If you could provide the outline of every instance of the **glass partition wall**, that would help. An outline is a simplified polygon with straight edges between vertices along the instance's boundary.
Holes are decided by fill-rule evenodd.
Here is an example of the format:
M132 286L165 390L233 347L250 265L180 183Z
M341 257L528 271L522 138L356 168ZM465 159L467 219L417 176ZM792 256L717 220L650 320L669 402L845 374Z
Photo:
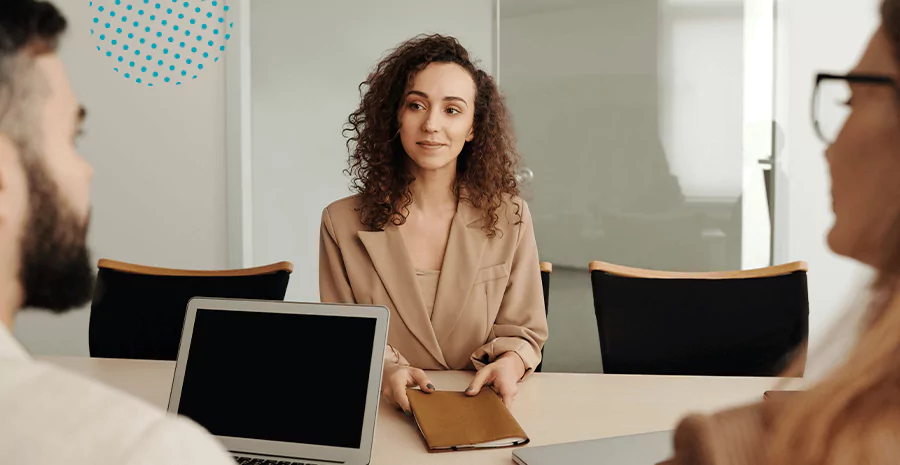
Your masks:
M545 370L598 372L602 370L588 269L591 259L642 268L679 271L733 270L769 266L771 254L772 147L774 6L772 0L498 0L498 82L509 102L524 163L520 175L533 216L541 260L554 263L550 309L551 338L545 350Z

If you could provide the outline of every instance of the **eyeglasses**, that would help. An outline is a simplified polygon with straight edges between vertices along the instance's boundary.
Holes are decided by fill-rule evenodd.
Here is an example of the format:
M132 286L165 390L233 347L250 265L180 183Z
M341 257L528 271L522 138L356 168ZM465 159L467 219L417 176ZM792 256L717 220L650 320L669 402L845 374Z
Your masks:
M818 74L812 102L812 117L814 126L819 137L823 142L830 144L835 141L850 113L851 84L874 85L889 85L896 90L900 90L897 82L892 78L885 76L856 74L842 75Z

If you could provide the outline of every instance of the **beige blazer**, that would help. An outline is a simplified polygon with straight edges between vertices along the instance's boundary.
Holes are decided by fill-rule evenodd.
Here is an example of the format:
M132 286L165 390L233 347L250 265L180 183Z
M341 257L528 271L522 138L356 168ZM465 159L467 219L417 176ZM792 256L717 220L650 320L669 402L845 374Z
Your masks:
M479 369L507 352L516 352L526 364L527 374L540 363L542 347L548 335L538 256L531 216L525 201L508 199L498 211L499 219L497 236L489 239L482 229L483 213L467 202L461 201L453 219L431 319L430 320L416 280L414 267L397 226L389 225L382 231L370 231L360 222L358 210L359 198L354 196L332 203L323 212L320 242L320 297L323 302L383 305L391 311L386 360L429 370ZM523 216L519 224L516 204Z

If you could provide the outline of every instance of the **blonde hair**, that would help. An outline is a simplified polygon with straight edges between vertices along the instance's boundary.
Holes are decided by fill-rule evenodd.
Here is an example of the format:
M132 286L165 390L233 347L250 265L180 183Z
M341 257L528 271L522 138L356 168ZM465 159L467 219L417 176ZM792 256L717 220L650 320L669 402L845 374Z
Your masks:
M874 465L899 463L900 459L897 455L900 444L900 291L900 245L886 244L883 261L877 268L879 274L872 286L862 331L856 344L843 364L816 386L790 400L773 420L768 455L770 465ZM893 44L896 58L900 63L900 0L884 0L882 7L883 29ZM900 218L886 237L900 239Z
M815 387L792 399L773 421L769 464L776 465L894 464L898 462L897 447L900 443L900 296L895 296L895 286L878 290L884 283L879 282L865 327L856 345L843 365ZM889 300L877 303L889 294Z

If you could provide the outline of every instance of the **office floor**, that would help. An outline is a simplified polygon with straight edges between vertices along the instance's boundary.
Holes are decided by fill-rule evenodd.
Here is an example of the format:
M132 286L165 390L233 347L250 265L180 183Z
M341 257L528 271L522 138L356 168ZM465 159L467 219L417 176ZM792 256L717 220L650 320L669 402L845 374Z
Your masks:
M551 335L545 346L543 372L598 373L603 372L597 326L594 314L589 272L585 270L575 270L555 269L550 280L550 297L548 323Z

